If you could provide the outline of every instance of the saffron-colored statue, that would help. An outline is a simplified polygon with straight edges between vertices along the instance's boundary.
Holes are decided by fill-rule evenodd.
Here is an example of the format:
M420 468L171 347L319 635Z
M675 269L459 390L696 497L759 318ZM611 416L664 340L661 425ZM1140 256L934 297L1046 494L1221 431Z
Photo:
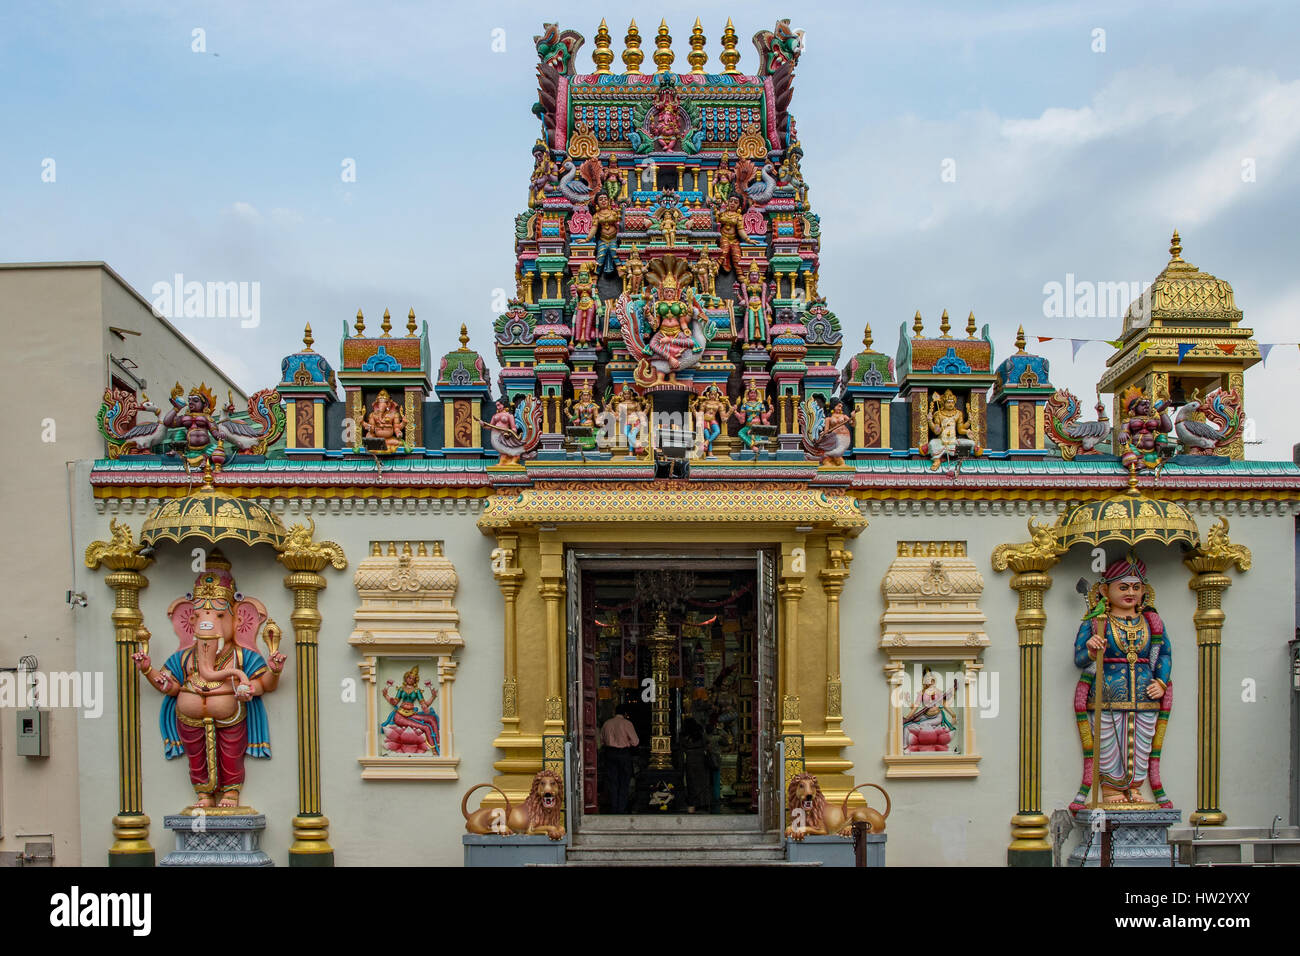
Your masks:
M618 223L622 213L614 204L608 194L602 192L596 196L591 228L585 237L587 241L596 240L595 262L598 274L616 274L619 266L617 250Z
M1161 400L1153 405L1139 387L1132 386L1121 395L1121 407L1125 416L1118 431L1116 446L1121 452L1121 465L1131 470L1150 470L1158 473L1164 461L1164 451L1173 448L1168 436L1173 426L1166 409L1168 402Z
M383 441L387 452L395 452L404 445L404 433L407 423L401 408L392 401L387 390L380 390L368 414L362 423L363 433L366 437Z
M1107 804L1147 804L1141 787L1148 782L1156 805L1172 808L1160 781L1161 748L1172 703L1171 644L1146 580L1147 568L1132 552L1110 564L1088 594L1089 610L1078 629L1073 663L1083 671L1075 691L1074 706L1084 756L1082 782L1070 809L1075 812L1085 806L1095 780L1094 774L1099 760L1102 801ZM1102 685L1099 750L1094 745L1096 674L1101 657Z
M742 253L740 241L751 242L750 238L744 228L740 200L736 195L729 195L716 215L719 232L719 250L718 266L719 270L729 270L738 275L740 270Z
M957 456L962 450L978 456L982 454L982 449L976 441L971 421L965 412L958 405L956 397L951 390L946 390L941 394L931 393L928 421L931 436L925 449L932 459L931 470L938 470L944 457Z
M394 694L389 693L394 681L388 681L382 692L384 699L395 709L381 725L385 750L396 753L424 753L439 754L439 720L432 708L438 692L427 679L424 684L428 694L427 701L419 685L419 669L416 665L404 674L402 684Z
M159 718L166 758L187 757L197 807L238 807L245 778L244 757L270 758L269 727L262 695L276 689L287 658L278 651L280 632L262 603L237 591L228 559L216 548L208 555L205 570L198 574L193 591L169 605L168 614L181 644L160 670L154 671L146 649L132 655L136 666L165 697ZM256 640L265 623L264 635L270 654L265 660L256 649Z
M595 294L595 281L585 262L571 282L572 297L574 304L574 344L578 346L588 346L597 342L597 314L598 304Z
M546 835L554 841L564 838L565 830L561 799L563 783L558 773L547 768L534 774L528 795L521 806L512 805L507 795L493 784L478 784L468 790L462 798L462 814L466 822L466 831L471 834L508 836L516 834L531 835ZM485 788L496 790L505 803L504 807L481 807L471 813L468 809L468 800L475 791Z
M624 265L618 267L618 273L623 280L624 286L623 291L631 295L638 295L643 291L644 285L645 266L643 261L640 257L636 246L634 243L627 261Z
M840 806L827 803L816 775L804 772L793 775L787 787L787 807L789 823L785 832L787 837L800 842L808 835L827 835L836 834L843 837L852 837L853 823L865 822L869 833L884 833L891 806L889 794L879 785L872 783L862 784L846 793ZM886 805L883 813L865 805L849 809L848 802L850 794L866 787L874 787L885 797Z

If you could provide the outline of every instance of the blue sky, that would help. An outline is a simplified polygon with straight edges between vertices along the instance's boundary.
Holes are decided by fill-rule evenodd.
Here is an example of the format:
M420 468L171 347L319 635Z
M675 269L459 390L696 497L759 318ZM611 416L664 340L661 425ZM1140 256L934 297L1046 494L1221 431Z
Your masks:
M536 131L533 36L545 18L585 35L578 68L589 72L595 29L605 15L619 53L629 17L636 17L647 52L661 17L667 17L682 70L691 24L701 16L714 70L728 14L741 34L742 71L754 69L751 35L786 15L807 34L793 99L812 204L823 220L821 288L854 346L869 320L877 347L893 354L900 325L919 308L931 329L945 307L959 324L972 308L1005 355L1021 322L1030 334L1114 338L1119 318L1068 320L1043 316L1045 282L1149 281L1164 266L1171 227L1180 228L1186 259L1230 281L1259 341L1300 340L1295 230L1300 202L1300 92L1294 53L1300 13L1283 3L1005 4L537 4L143 3L4 5L0 17L6 142L0 153L0 261L105 259L143 294L180 271L188 280L260 282L262 324L248 330L232 319L178 320L178 326L249 390L271 384L310 320L319 349L334 359L341 325L361 307L376 325L384 308L430 321L435 352L453 348L460 323L489 358L494 294L512 287L513 216L523 209ZM1247 405L1262 440L1252 457L1287 458L1300 434L1285 412L1300 366L1300 350L1290 345L1247 374ZM1053 379L1090 401L1109 348L1088 344L1072 363L1069 342L1047 342L1037 349L1052 360ZM356 183L340 180L341 163L356 160ZM205 30L206 52L192 52L194 28ZM46 158L56 160L56 181L41 181ZM1242 182L1241 163L1254 160L1256 181ZM945 159L955 161L956 181L940 178ZM496 29L504 30L505 52L491 49ZM1097 28L1105 31L1105 52L1093 52Z

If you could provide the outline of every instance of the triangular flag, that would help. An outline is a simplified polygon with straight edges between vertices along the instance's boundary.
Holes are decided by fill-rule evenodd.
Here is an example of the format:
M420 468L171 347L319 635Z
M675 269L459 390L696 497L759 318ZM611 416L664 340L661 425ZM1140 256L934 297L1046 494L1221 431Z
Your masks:
M1048 336L1035 336L1040 343L1043 342L1051 341L1056 337Z
M1226 354L1232 355L1238 343L1216 343L1217 347Z
M1122 340L1103 340L1109 345L1113 348L1118 348L1122 345Z
M1181 363L1187 354L1196 348L1197 343L1178 343L1178 364L1182 364Z
M1144 352L1150 347L1151 343L1149 342L1141 342L1137 348L1137 352L1140 353Z
M1077 357L1078 352L1083 345L1087 344L1090 340L1086 339L1071 339L1072 351L1072 359L1078 358Z
M1275 345L1271 343L1259 343L1259 347L1264 367L1266 365L1269 354Z

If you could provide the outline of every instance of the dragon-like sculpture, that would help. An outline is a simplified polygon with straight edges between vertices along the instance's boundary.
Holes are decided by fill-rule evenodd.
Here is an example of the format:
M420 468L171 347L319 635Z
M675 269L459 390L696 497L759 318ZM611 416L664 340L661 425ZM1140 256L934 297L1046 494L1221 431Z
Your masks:
M1111 425L1105 414L1104 405L1099 401L1095 407L1098 415L1098 421L1079 422L1082 407L1078 398L1069 390L1059 389L1044 404L1044 424L1047 437L1059 447L1063 459L1069 461L1079 454L1097 454L1096 447L1110 435Z
M1221 388L1213 391L1202 400L1193 391L1192 399L1178 408L1173 420L1175 435L1188 454L1199 455L1215 455L1219 449L1233 442L1240 434L1243 420L1240 393L1235 389L1225 390ZM1189 417L1199 411L1204 414L1205 422Z

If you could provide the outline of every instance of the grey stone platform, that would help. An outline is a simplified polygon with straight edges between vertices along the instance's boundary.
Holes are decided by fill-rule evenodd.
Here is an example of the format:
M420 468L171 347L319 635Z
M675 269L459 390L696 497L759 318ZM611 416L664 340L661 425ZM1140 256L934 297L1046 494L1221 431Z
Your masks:
M160 861L160 866L210 866L265 867L274 865L272 860L260 847L261 834L265 830L266 818L261 813L239 814L224 814L211 813L202 815L178 814L164 816L164 828L173 832L176 838L176 848Z
M786 839L786 859L793 863L814 863L828 867L852 867L856 866L853 839L834 835L808 835L801 841ZM867 867L884 867L887 834L866 834L867 848Z
M464 851L464 866L469 867L510 867L536 865L564 865L567 840L553 840L544 835L516 835L506 836L463 834L462 839Z
M1106 810L1103 806L1106 824L1112 831L1113 846L1112 865L1118 867L1171 867L1171 849L1167 840L1167 832L1170 826L1180 823L1182 819L1181 811L1174 809L1124 809ZM1072 867L1094 867L1100 864L1101 834L1094 826L1091 808L1085 807L1074 815L1074 826L1077 842L1065 865Z

